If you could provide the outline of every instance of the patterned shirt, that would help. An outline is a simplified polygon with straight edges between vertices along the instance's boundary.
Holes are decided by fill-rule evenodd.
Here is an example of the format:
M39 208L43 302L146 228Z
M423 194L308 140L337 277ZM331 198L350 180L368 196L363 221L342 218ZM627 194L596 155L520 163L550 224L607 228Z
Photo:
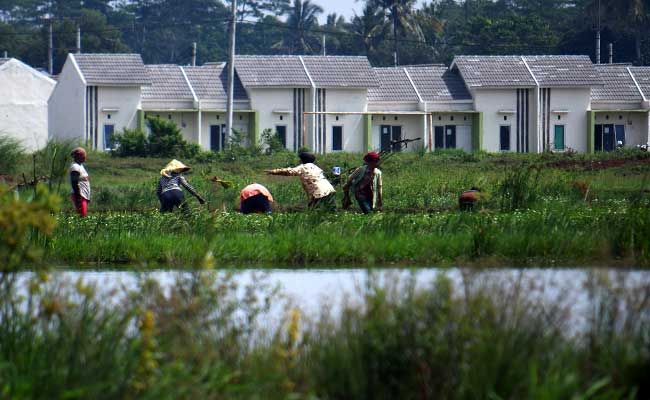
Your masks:
M89 175L83 165L74 161L69 168L69 172L72 179L72 173L75 172L79 174L79 178L77 184L79 188L79 192L82 197L90 202L91 192L89 180ZM76 184L71 180L71 184L74 186ZM74 188L72 190L72 194L75 194Z
M310 198L310 199L319 199L336 192L334 188L331 184L325 177L323 172L319 167L312 163L307 163L305 164L301 164L293 168L286 168L274 169L268 172L274 175L300 176L301 181L303 188Z
M162 176L160 177L158 186L157 191L157 195L160 196L161 194L171 190L177 190L182 191L182 186L186 189L194 196L198 198L202 198L196 191L189 183L182 174L176 173L172 173L170 177Z

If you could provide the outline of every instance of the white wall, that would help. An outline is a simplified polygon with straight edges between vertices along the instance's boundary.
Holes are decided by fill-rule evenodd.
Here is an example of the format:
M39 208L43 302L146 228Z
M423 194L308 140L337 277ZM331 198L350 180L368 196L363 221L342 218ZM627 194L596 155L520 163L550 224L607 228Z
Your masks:
M372 124L372 141L371 148L378 150L381 148L381 125L401 126L402 132L402 139L411 139L422 138L419 142L409 144L408 151L413 151L424 145L425 141L424 121L427 115L400 115L390 114L386 114L376 114L371 116Z
M510 131L510 149L516 150L516 113L499 113L500 110L512 110L516 112L517 108L517 100L516 89L481 89L473 92L476 110L483 113L483 150L491 152L500 152L500 128L503 124L511 126Z
M646 144L648 140L648 113L634 112L615 112L596 113L595 120L595 124L603 124L624 125L625 127L626 147L634 147L638 145Z
M121 133L125 128L130 129L135 129L137 125L137 112L140 107L141 90L140 87L98 87L98 134L99 142L96 150L104 150L104 126L109 124L114 125L114 133Z
M259 113L259 130L258 135L266 129L272 129L274 132L277 125L282 125L286 126L286 147L293 150L294 143L293 132L294 134L293 115L293 88L256 88L248 90L251 108ZM311 91L305 90L305 100L306 110L310 108L311 100ZM278 113L273 111L289 111L289 113Z
M49 137L68 140L75 140L82 144L85 139L85 85L79 73L72 62L69 56L60 74L56 85L48 101L48 121Z
M338 125L343 127L343 151L352 152L361 152L365 151L364 142L364 125L363 127L364 116L360 114L352 115L345 115L327 114L326 119L327 138L326 141L326 152L332 152L332 126ZM367 111L367 89L326 89L326 111L330 112L334 112L338 111L343 112L349 111L354 112L362 112Z
M554 125L565 125L565 146L580 152L587 152L587 122L586 113L590 105L590 89L586 88L574 88L562 89L552 88L551 91L550 140L553 149ZM553 113L552 110L568 110L568 113Z
M7 135L19 140L26 150L31 152L40 149L46 144L48 137L48 100L56 84L53 80L41 74L27 65L13 59L4 63L0 70L0 134Z
M435 150L435 126L443 126L456 125L456 148L461 149L468 152L472 152L472 139L471 135L472 119L471 114L436 113L433 113L432 118L432 123L433 127L431 132L432 140L431 148Z

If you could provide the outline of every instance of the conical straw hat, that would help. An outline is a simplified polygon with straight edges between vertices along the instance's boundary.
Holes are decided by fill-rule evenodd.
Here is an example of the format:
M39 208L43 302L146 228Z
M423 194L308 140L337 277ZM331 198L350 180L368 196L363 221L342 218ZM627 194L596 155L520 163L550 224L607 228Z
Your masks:
M187 166L181 162L175 159L174 159L168 163L160 172L160 174L169 178L171 173L179 173L189 171L191 168Z

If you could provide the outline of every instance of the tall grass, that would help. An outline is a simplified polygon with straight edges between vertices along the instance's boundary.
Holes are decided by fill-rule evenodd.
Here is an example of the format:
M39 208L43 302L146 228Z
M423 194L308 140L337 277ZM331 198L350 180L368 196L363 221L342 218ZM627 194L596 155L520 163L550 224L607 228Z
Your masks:
M645 399L650 391L646 374L650 367L648 295L647 281L621 282L595 274L588 284L592 294L583 305L587 314L568 318L563 293L542 303L535 296L534 282L497 283L467 276L460 287L441 275L426 289L416 289L413 281L385 280L383 284L371 279L362 292L362 304L346 304L335 314L324 304L320 315L308 319L295 307L288 308L284 323L265 325L271 303L282 307L283 299L263 280L255 280L245 288L239 288L229 275L202 271L181 277L166 287L144 278L136 287L100 295L98 289L81 281L67 283L45 273L35 274L29 282L19 283L15 275L2 275L0 290L0 387L7 398L129 399L190 398L239 399L499 399L522 398L549 399ZM589 318L579 327L572 325L585 316Z
M15 173L18 169L19 164L25 155L25 151L20 142L12 137L0 133L0 175L9 175Z

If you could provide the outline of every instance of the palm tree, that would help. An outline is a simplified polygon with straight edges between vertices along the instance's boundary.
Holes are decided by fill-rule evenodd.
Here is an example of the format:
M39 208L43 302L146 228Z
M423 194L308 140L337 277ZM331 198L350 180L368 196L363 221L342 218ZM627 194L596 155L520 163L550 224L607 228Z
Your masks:
M312 3L311 0L294 0L292 6L286 9L288 15L286 24L288 29L287 34L281 42L276 43L273 47L279 48L283 48L291 54L299 54L312 53L314 48L308 35L309 31L318 25L317 16L323 12L322 8L316 4Z
M391 25L394 44L394 62L397 66L399 62L399 56L398 35L399 31L410 33L418 39L423 39L424 36L413 12L417 0L367 0L367 2L380 9L383 13L384 17Z
M363 43L365 50L365 54L368 55L373 51L386 32L386 27L383 14L377 11L377 8L368 1L365 5L361 15L355 15L352 20L350 29L352 33L360 37Z

